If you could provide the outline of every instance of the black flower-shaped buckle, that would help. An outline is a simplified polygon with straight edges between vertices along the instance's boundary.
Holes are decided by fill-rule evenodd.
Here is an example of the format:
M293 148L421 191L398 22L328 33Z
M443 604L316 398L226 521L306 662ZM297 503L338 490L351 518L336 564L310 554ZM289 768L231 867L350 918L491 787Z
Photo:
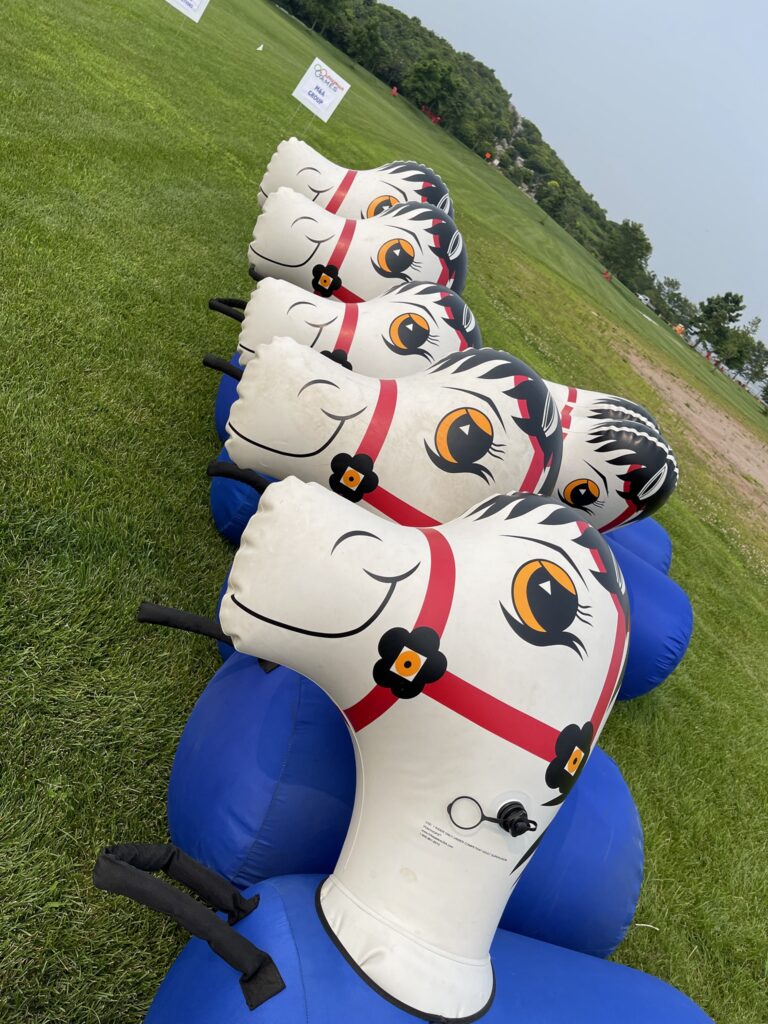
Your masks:
M348 353L342 349L337 349L332 351L328 350L322 351L322 354L331 360L348 369L352 370L352 365L348 358Z
M572 788L584 768L590 753L594 731L591 721L580 727L574 723L566 726L559 735L555 745L555 757L547 766L545 780L548 787L559 790L561 796L552 801L551 804L560 803Z
M379 479L373 468L373 460L367 454L357 454L353 456L345 453L338 453L331 461L332 474L329 480L329 486L336 493L354 502L359 502L367 494L373 491L378 485Z
M373 666L373 677L376 684L391 689L394 696L403 699L410 699L421 693L425 686L441 678L447 669L447 659L439 649L440 637L431 627L418 627L410 631L397 627L389 630L381 637L377 648L381 659Z
M315 293L328 298L341 287L342 282L339 273L338 266L318 264L313 267L313 274L312 283Z

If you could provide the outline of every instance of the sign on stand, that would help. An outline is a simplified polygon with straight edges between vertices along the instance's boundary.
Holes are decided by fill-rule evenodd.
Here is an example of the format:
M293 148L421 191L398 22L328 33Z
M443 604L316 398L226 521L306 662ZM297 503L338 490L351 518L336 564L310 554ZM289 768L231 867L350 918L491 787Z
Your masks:
M324 62L317 57L310 65L292 94L298 101L313 112L326 123L349 89L349 84L336 73Z
M175 8L183 13L197 24L202 16L210 0L165 0Z

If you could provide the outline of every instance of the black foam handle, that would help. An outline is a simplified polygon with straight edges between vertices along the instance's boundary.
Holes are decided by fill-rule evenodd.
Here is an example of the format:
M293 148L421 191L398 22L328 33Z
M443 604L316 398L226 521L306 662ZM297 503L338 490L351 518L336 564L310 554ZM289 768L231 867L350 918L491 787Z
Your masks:
M240 984L249 1009L254 1009L284 989L285 984L272 958L231 927L258 907L259 895L247 899L228 881L189 856L172 844L139 844L128 843L104 847L97 858L93 874L94 885L104 891L125 896L138 903L172 918L190 934L205 941L218 956L240 973ZM225 922L203 903L153 875L160 871L189 888L216 909L227 913L228 918Z
M244 321L244 311L246 307L246 301L234 298L213 298L209 300L208 306L210 310L218 312L241 323Z
M146 602L142 602L139 607L137 617L138 622L160 625L205 636L231 645L232 641L223 631L217 621L212 618L183 611L172 607Z
M206 354L203 358L202 363L205 367L213 369L238 381L238 383L241 379L243 374L243 369L234 365L227 360L211 354Z
M209 477L213 478L217 477L229 479L249 485L262 495L272 481L266 477L253 470L241 468L230 462L214 460L208 464L206 472Z

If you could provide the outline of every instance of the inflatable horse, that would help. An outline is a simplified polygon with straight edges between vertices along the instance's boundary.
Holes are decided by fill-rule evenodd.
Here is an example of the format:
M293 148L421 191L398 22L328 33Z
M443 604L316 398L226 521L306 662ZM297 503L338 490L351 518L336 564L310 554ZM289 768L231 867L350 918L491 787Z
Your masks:
M220 618L236 649L278 661L313 677L342 709L353 733L358 779L351 827L335 870L318 895L318 913L346 956L377 986L406 1006L437 1017L461 1018L481 1011L492 997L493 977L487 947L519 873L585 765L619 687L628 637L626 593L610 548L575 513L539 496L495 496L452 523L426 531L407 530L350 507L351 516L326 492L289 481L269 489L234 561ZM453 892L451 913L446 913L444 893ZM335 606L321 601L320 584Z
M284 186L304 195L329 212L346 217L360 219L376 216L396 205L406 202L423 202L435 206L452 217L453 213L447 188L440 177L427 166L411 161L394 161L370 170L351 170L334 164L304 142L293 137L280 143L271 158L259 187L258 198L262 205L268 196Z
M369 482L387 472L389 483L378 482L387 489L408 489L423 506L422 492L429 491L433 520L443 521L495 489L506 488L551 493L553 476L541 474L542 465L553 470L557 497L582 512L601 532L653 512L672 494L678 478L674 455L656 428L628 419L586 417L564 406L560 418L568 425L562 430L539 386L535 406L531 402L535 373L507 353L487 349L448 356L428 370L405 379L376 381L341 369L325 374L320 357L283 338L270 344L262 345L246 366L229 419L226 452L236 465L279 477L292 473L322 482L351 500L362 500L405 525L426 525L407 510L415 501L388 503ZM340 432L324 444L322 420L303 400L303 384L316 377L331 382L316 389L316 398L337 421ZM351 416L363 407L374 410L372 418L361 412L356 455L343 437L342 408ZM370 425L380 417L376 442L381 441L385 451L370 443ZM529 434L515 439L507 425L513 421ZM562 438L563 458L557 461L555 432ZM346 488L344 472L348 466L357 486ZM537 462L520 462L532 445ZM343 472L339 480L329 470L334 459ZM298 439L307 437L306 454L297 452ZM596 400L618 403L612 396L596 396ZM372 475L367 479L356 480L361 469ZM536 417L543 418L543 426L533 429ZM519 417L521 408L534 420ZM459 404L462 393L468 396L466 405ZM383 391L391 392L388 406ZM448 496L440 506L442 491Z
M378 298L366 302L342 304L307 292L294 284L275 278L266 278L260 282L246 304L238 300L212 299L209 306L242 323L237 349L240 366L244 366L261 346L277 336L287 336L328 356L346 367L369 376L395 378L409 375L456 351L481 347L482 340L474 315L459 295L444 286L418 282L397 285Z
M291 479L269 488L234 560L221 621L238 650L280 661L315 678L345 715L358 764L354 809L344 848L329 879L297 876L269 880L242 895L171 848L118 847L103 852L94 875L97 884L168 912L209 944L190 942L164 982L147 1019L157 1024L183 1019L190 1024L245 1022L257 1006L261 1022L362 1020L401 1022L409 1019L543 1023L578 1014L597 1022L628 1020L703 1021L706 1017L675 991L636 972L508 933L494 934L502 909L536 847L584 769L619 687L628 638L627 604L622 579L607 544L574 511L537 495L496 495L444 527L405 530L323 490ZM229 924L151 878L138 877L161 868L200 891L208 902L229 912Z
M546 381L557 405L562 425L563 457L555 491L561 501L577 509L595 526L603 532L651 515L667 501L677 486L679 475L674 453L647 409L621 397L567 387Z
M310 199L287 188L280 188L269 196L256 223L248 250L249 272L256 280L268 276L279 277L316 294L348 302L361 302L382 294L395 284L416 281L429 281L462 292L467 273L467 255L462 237L451 218L440 209L425 203L410 202L399 204L368 220L345 219L320 208Z
M294 473L306 480L315 480L353 503L360 502L405 525L426 526L447 520L480 499L505 488L550 492L559 468L561 444L557 410L542 380L530 368L509 354L486 349L454 353L422 373L398 380L379 380L355 374L288 338L277 338L260 348L246 365L229 418L227 453L239 468L281 477Z

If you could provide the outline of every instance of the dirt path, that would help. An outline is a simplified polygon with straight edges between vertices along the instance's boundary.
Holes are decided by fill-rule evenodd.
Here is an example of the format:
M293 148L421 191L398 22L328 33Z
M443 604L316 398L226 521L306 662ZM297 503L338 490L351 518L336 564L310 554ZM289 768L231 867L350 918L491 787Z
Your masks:
M751 506L750 511L764 510L768 497L768 446L722 409L705 403L700 392L673 374L659 369L637 352L627 351L626 355L631 366L637 373L653 385L684 422L691 445L710 463L712 470Z

